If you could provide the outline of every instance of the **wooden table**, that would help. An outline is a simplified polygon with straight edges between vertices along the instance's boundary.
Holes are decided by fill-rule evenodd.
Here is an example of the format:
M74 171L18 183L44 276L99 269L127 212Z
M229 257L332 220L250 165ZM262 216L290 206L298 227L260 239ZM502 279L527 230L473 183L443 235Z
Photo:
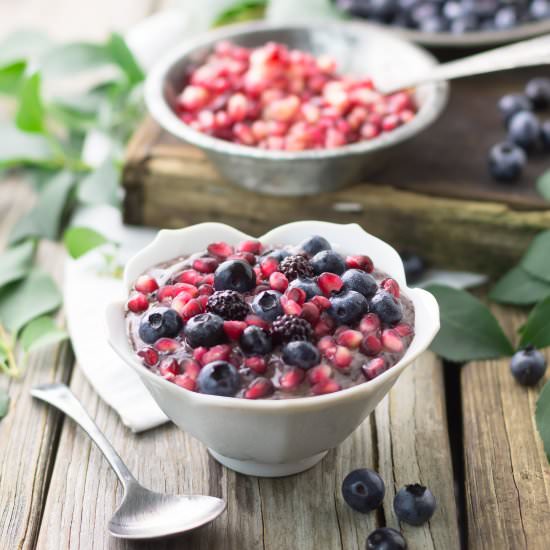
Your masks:
M444 366L433 354L427 353L402 376L401 380L368 420L344 443L310 471L290 478L271 480L240 476L220 466L208 455L204 447L174 427L165 426L137 436L128 432L111 409L101 402L76 366L67 344L35 354L21 380L0 379L0 385L7 388L13 402L9 413L0 424L0 549L81 550L117 549L262 550L310 550L363 549L367 532L382 524L402 529L411 549L453 550L467 545L472 549L547 549L550 529L550 470L533 423L537 390L526 390L513 383L505 360L472 363L465 366ZM152 489L170 492L204 492L227 499L228 509L214 524L190 535L164 542L128 543L111 539L104 528L121 498L121 487L98 451L75 425L52 409L31 400L29 391L35 384L58 381L68 383L140 481ZM59 0L48 3L49 17L39 16L32 0L21 1L16 5L5 0L0 5L2 32L38 23L62 37L59 21L72 37L100 37L111 25L125 27L159 6L159 2L94 0L93 4ZM340 482L351 469L365 466L377 469L386 480L387 494L382 510L365 516L353 512L341 501ZM438 498L438 510L428 525L418 528L400 526L390 506L396 489L406 483L419 481L429 486ZM10 226L32 203L32 193L17 180L9 178L0 184L0 246L4 246ZM49 242L40 248L41 263L60 277L64 252ZM524 319L520 312L498 308L496 312L511 336Z

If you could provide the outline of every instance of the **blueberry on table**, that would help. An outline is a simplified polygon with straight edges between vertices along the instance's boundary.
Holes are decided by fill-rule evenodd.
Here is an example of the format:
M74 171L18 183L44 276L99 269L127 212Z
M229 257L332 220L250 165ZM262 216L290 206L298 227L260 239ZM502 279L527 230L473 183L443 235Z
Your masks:
M200 393L212 395L225 396L229 397L235 395L240 388L241 383L239 374L236 368L231 364L225 361L215 361L204 366L199 373L197 380L197 385Z
M279 292L272 290L266 290L255 296L251 304L251 308L254 314L255 314L264 320L272 323L275 319L283 314L283 309L280 301L282 296Z
M359 512L363 513L367 513L377 508L382 504L385 493L385 485L380 475L376 472L366 468L351 471L345 478L342 484L342 494L345 501L350 507Z
M184 333L188 344L194 348L203 346L210 347L223 343L226 338L223 319L219 316L211 313L203 313L195 316L188 320L184 329Z
M382 322L388 325L392 325L398 323L403 318L403 313L401 304L395 296L389 292L385 291L379 291L372 299L370 303L370 312L377 314Z
M423 258L416 254L407 252L404 252L400 254L403 264L407 281L408 283L413 283L419 280L424 273L426 269L426 264Z
M367 298L358 292L353 290L348 290L335 295L330 298L330 306L328 310L329 315L340 325L350 325L358 322L363 315L367 313L369 308Z
M498 103L498 108L506 123L516 114L522 111L532 111L532 103L525 95L519 94L509 94L502 97L501 98Z
M435 511L436 507L436 501L434 496L429 489L419 484L410 484L400 489L397 493L394 499L394 510L399 520L412 525L417 526L421 525L430 519Z
M370 533L367 539L366 550L406 550L407 546L405 539L397 530L386 527L379 528Z
M493 178L498 181L505 182L512 182L518 180L522 172L526 162L526 156L524 151L520 147L507 142L494 145L491 149L489 155L489 170Z
M358 292L367 298L371 298L378 291L378 286L376 281L373 276L359 269L349 269L343 274L342 278L345 290L352 290Z
M244 329L239 342L242 350L245 355L260 356L265 355L271 352L272 346L271 340L268 334L259 326L251 325Z
M525 94L529 99L536 110L546 109L550 104L550 78L545 77L533 78L528 82L525 88Z
M341 255L331 250L325 250L320 252L319 252L312 258L310 262L316 275L326 272L333 273L340 275L345 271L346 265L344 260Z
M292 341L284 346L282 352L282 357L285 363L298 367L305 370L309 369L319 363L321 359L318 349L312 343L305 341Z
M540 143L541 133L540 122L534 113L527 111L523 111L516 114L510 119L508 127L509 139L514 143L522 148L526 151L531 151L537 148Z
M298 247L310 256L313 256L320 252L324 250L331 250L331 245L328 240L321 236L317 235L309 238L303 241Z
M168 308L156 308L146 313L142 319L139 328L139 337L146 343L151 344L163 337L171 338L177 336L183 327L183 322L180 316L175 310Z
M537 384L545 374L547 366L546 360L542 353L531 346L527 347L515 353L512 358L510 365L511 372L519 384L526 386L533 386Z
M256 276L251 266L248 262L241 260L229 260L220 264L216 270L214 276L214 287L216 291L227 290L231 290L239 292L245 292L250 291L256 287Z

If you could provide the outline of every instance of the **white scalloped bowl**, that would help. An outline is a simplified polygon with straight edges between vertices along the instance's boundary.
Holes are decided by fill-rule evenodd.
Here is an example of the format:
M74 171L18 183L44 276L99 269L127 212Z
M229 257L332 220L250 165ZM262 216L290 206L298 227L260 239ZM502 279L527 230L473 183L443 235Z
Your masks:
M229 468L245 474L270 477L289 475L308 469L321 460L328 450L337 446L357 428L388 392L401 374L429 345L439 330L439 310L435 298L425 290L407 288L402 260L390 245L367 233L357 224L342 225L315 221L304 221L282 225L259 238L263 243L275 245L287 244L296 245L309 236L317 234L326 237L342 253L366 253L373 259L375 266L396 279L405 295L413 302L415 310L415 335L403 358L394 366L373 380L327 395L279 400L251 400L202 394L188 391L151 372L141 364L130 344L125 325L125 299L109 305L107 311L108 340L121 358L135 370L162 410L179 427L205 444L216 459ZM233 244L251 237L227 225L215 223L204 223L177 230L161 230L154 241L128 261L124 274L125 287L129 291L134 280L147 269L159 263L202 250L211 242L224 241Z

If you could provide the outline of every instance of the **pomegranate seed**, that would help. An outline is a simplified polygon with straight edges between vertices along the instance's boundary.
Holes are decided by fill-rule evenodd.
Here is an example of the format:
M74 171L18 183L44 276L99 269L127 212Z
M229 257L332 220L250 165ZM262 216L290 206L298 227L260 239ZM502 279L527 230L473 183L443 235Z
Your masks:
M302 312L302 307L296 302L287 298L287 296L283 295L280 300L281 305L285 314L289 315L293 315L300 316Z
M180 314L185 319L189 319L203 312L203 307L201 303L198 299L191 299L184 305Z
M195 297L199 294L198 290L196 286L188 283L179 282L174 285L174 297L178 295L183 292L187 293L193 297Z
M380 339L375 334L371 334L366 336L363 340L361 344L361 350L365 355L370 356L375 356L379 354L382 350L382 343Z
M256 399L265 397L271 394L274 390L273 383L269 379L262 377L258 377L252 381L248 388L244 393L244 397L248 399Z
M138 277L134 285L136 290L144 294L148 294L153 292L159 288L157 283L154 278L147 275L143 275Z
M371 122L365 122L361 127L360 133L361 137L365 140L369 140L375 138L382 132L379 126Z
M411 326L405 323L400 323L394 327L394 329L398 334L399 336L404 337L411 336L409 335L413 334L413 330Z
M295 287L287 289L285 295L288 299L293 301L300 305L303 305L305 301L307 296L305 291L302 288Z
M188 85L183 91L178 99L178 103L185 109L192 111L195 111L202 108L208 103L210 95L207 89L200 86Z
M380 287L392 294L397 298L401 297L400 296L400 288L398 282L391 278L386 278L380 283Z
M198 363L202 364L202 358L204 355L208 350L207 348L201 346L194 349L193 353L193 357Z
M382 123L382 130L386 132L391 131L395 129L401 124L401 120L399 116L395 114L390 114L383 118Z
M196 381L188 375L184 374L183 375L179 375L174 378L174 383L177 385L190 391L196 391Z
M170 358L164 358L159 365L159 372L163 377L171 379L177 374L179 373L180 368L178 363L176 359Z
M312 368L307 371L307 376L309 381L311 385L326 381L330 378L332 374L332 370L330 366L325 364L320 364Z
M295 95L292 95L269 103L264 110L263 115L266 120L273 120L279 122L288 122L296 116L300 107L300 99Z
M201 368L200 364L196 361L192 359L185 359L182 363L181 367L184 373L189 377L195 380L198 376L200 372Z
M260 254L261 250L261 245L260 241L254 240L246 240L248 241L243 241L238 244L236 248L237 252L245 252L255 254Z
M188 269L179 274L177 278L178 282L187 283L187 284L196 285L202 282L203 278L201 274L194 270Z
M243 252L239 252L229 256L228 260L229 259L234 259L243 260L247 262L251 265L254 266L256 262L256 258L253 253Z
M264 374L267 369L267 365L264 358L259 356L253 356L245 359L244 365L253 371L258 374Z
M379 317L373 313L369 313L363 317L360 323L359 328L362 334L367 335L376 332L380 329L381 323Z
M311 390L314 395L320 395L324 394L333 393L341 390L343 388L334 380L331 379L319 382L313 386L312 386Z
M214 273L210 273L210 274L205 275L202 280L202 283L205 284L213 285L214 283L214 277L215 279Z
M148 309L149 305L148 299L145 295L141 293L137 293L130 298L127 303L127 307L129 311L131 311L135 313L139 313L144 311Z
M215 242L208 245L207 250L210 254L219 258L224 259L231 255L233 252L233 248L228 244L224 242Z
M288 367L285 371L280 378L279 383L281 390L286 391L293 391L297 389L304 379L305 375L303 370L295 367Z
M219 261L213 258L204 257L194 260L193 264L193 268L197 271L201 273L213 273L219 265Z
M203 284L198 287L198 294L202 296L209 296L213 294L214 293L214 289L212 285L210 284Z
M366 364L362 366L362 370L366 378L370 380L378 376L383 373L386 369L386 364L384 358L375 358Z
M171 304L171 308L178 312L181 315L183 315L183 311L188 302L193 299L191 295L186 292L182 292L173 299Z
M261 272L264 277L269 278L273 273L277 271L279 263L275 258L271 257L267 257L260 262L260 268Z
M346 264L349 269L359 269L371 273L374 268L374 264L369 256L361 255L346 256Z
M176 351L180 348L180 344L177 340L170 338L160 338L155 342L154 347L156 350L162 353L172 353Z
M158 290L157 295L157 300L160 302L170 302L172 298L176 295L176 289L174 285L165 285Z
M347 329L343 331L337 335L337 343L346 347L350 349L355 349L359 347L363 339L363 336L361 332L354 330Z
M337 275L333 273L325 272L320 275L317 279L317 283L322 292L327 296L330 296L334 292L339 292L343 286L343 282L341 278Z
M205 295L201 295L197 297L197 299L201 306L203 311L205 311L207 307L208 301L209 296Z
M329 336L324 336L318 341L317 346L321 353L323 353L323 354L328 350L335 347L336 343L333 337Z
M282 272L274 271L269 277L269 283L271 288L279 292L284 293L287 288L289 283L287 278Z
M143 360L144 364L150 367L154 366L158 363L159 359L158 352L154 349L150 347L146 347L138 351L137 353Z
M244 321L245 321L247 325L259 326L261 328L265 330L269 330L269 324L261 318L255 315L251 314L247 315Z
M310 300L319 310L323 311L327 309L331 306L329 299L323 296L315 296Z
M233 121L237 122L241 122L246 118L249 107L248 99L243 93L238 93L231 96L228 103L227 112L229 116Z
M382 336L381 338L383 347L388 351L394 353L400 353L404 350L404 345L402 341L400 336L396 330L392 329L387 329L382 332Z
M232 349L231 345L221 344L208 349L203 355L200 362L203 366L212 362L220 360L225 361L228 359L231 353Z
M334 322L329 318L325 316L321 315L320 319L314 328L314 334L319 338L320 338L326 335L332 334L334 330Z
M303 304L302 308L301 317L305 319L313 326L317 323L320 318L320 312L316 305L310 302Z
M240 337L245 328L248 326L246 322L240 321L231 320L229 321L224 321L224 330L229 339L237 341Z
M353 355L347 347L340 345L338 345L334 354L331 359L335 367L339 369L347 369L351 364L353 359Z

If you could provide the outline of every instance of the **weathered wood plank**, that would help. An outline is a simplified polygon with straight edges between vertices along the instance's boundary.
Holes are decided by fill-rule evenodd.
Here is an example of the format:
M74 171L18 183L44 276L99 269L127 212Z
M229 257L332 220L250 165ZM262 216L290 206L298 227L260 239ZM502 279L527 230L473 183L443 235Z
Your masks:
M33 354L27 363L24 374L20 379L12 380L0 374L0 383L9 393L12 402L8 414L0 423L0 549L34 549L55 452L62 417L54 411L38 407L32 402L29 392L33 386L43 383L67 380L73 357L66 345L62 344ZM4 244L13 223L32 202L32 195L26 187L15 181L3 181L0 196L0 241ZM39 256L40 264L58 276L61 272L63 255L57 246L50 243L41 248Z
M534 422L535 403L540 387L528 389L517 384L509 372L509 359L475 362L463 367L461 378L464 428L464 448L468 538L469 546L472 550L500 548L543 550L548 548L548 533L550 529L550 467L545 456ZM524 321L524 316L510 309L495 308L496 314L512 337Z

